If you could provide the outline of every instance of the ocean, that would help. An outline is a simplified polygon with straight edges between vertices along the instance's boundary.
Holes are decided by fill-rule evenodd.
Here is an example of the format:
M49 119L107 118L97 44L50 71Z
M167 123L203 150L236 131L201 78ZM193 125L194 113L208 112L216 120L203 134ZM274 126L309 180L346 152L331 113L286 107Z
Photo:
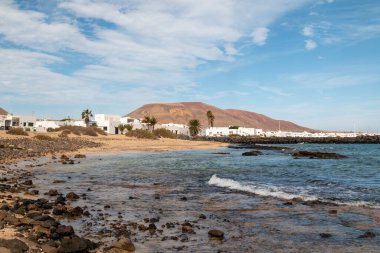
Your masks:
M88 220L66 221L84 235L98 239L99 231L110 227L111 222L140 222L144 219L159 216L163 226L166 222L175 220L179 223L189 220L199 221L198 216L202 213L208 217L207 222L197 230L194 236L187 235L183 250L191 252L213 252L217 249L228 252L300 252L355 252L359 251L376 252L380 249L380 145L334 144L336 145L298 144L296 145L283 145L291 149L338 153L349 157L345 159L294 159L289 153L276 150L260 150L264 154L257 156L241 156L245 149L192 150L150 153L135 153L108 155L94 155L74 165L53 164L33 170L42 192L57 187L62 193L73 191L86 196L74 204L85 206L92 214L90 227ZM164 240L163 236L175 235L180 236L181 232L169 230L159 237L151 237L136 232L134 237L142 252L174 250L181 242ZM215 227L226 231L225 243L217 244L209 242L206 230ZM358 239L367 229L379 235L371 240ZM113 233L102 233L101 240L113 240ZM53 180L64 180L63 184L53 184ZM323 232L332 236L321 240ZM289 250L281 251L284 246ZM111 206L105 210L106 205Z

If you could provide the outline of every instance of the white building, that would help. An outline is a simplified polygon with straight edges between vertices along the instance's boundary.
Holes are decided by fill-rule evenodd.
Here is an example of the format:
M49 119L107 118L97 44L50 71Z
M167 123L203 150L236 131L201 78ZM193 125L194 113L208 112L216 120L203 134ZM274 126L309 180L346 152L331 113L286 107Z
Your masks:
M103 130L109 134L119 134L119 130L118 127L121 123L121 116L117 115L96 114L95 114L95 121L98 127L99 128Z
M44 119L40 119L36 121L36 123L35 127L37 132L45 132L49 129L54 129L58 128L62 126L77 126L86 127L84 120L67 119L61 120L52 120Z
M157 127L159 128L163 128L168 130L175 134L182 135L190 135L189 127L185 125L181 124L170 123L166 124L162 124Z
M248 136L254 136L261 135L262 133L262 129L251 128L239 127L235 128L227 127L208 127L210 128L203 129L201 133L201 135L205 136L214 137L220 137L233 135Z

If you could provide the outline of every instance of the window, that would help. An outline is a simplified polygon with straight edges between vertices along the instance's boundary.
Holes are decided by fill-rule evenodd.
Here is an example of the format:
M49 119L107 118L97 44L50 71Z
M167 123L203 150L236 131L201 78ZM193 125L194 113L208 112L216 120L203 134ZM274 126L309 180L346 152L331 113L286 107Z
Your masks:
M107 131L107 127L103 127L103 130L106 131Z
M29 127L33 127L35 125L31 122L29 122L28 125Z

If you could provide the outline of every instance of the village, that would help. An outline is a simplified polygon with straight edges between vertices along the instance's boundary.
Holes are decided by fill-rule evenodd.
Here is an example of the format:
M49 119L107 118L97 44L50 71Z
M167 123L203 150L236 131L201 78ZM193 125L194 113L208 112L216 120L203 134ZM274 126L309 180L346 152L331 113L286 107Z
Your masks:
M75 119L67 118L59 120L51 119L40 119L33 115L14 115L0 108L0 130L8 130L12 128L22 128L27 131L38 132L47 132L63 126L76 126L85 127L88 125L98 127L108 134L112 135L123 134L124 130L129 128L134 130L138 129L149 130L151 125L143 120L145 119L138 119L126 116L103 114L96 114L91 117L90 121L86 123L84 119ZM375 133L351 132L295 132L281 131L280 125L278 131L266 131L262 129L237 126L226 126L222 127L206 126L201 126L198 135L208 137L244 136L279 137L299 137L308 138L343 137L372 136L379 135ZM160 123L158 122L154 124L154 128L159 129L166 129L177 135L191 136L191 132L188 125L176 123Z

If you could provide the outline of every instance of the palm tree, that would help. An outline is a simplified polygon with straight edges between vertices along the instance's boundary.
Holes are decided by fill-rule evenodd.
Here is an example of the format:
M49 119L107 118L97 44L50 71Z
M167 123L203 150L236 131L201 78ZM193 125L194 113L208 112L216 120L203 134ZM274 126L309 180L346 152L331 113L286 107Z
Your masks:
M197 119L194 119L190 120L188 124L190 132L191 137L192 136L194 136L198 135L201 129L201 125L199 120Z
M82 115L82 119L84 119L86 126L87 127L89 126L90 118L93 117L92 111L88 109L86 109L82 112L81 117Z
M155 117L151 117L150 120L150 124L152 127L152 131L154 131L154 128L157 123L157 119Z
M208 124L210 128L210 126L213 127L214 125L214 123L215 117L212 112L213 111L208 110L206 114L208 119Z
M142 123L146 123L148 125L148 129L149 131L151 126L152 128L152 132L154 129L154 127L157 123L157 119L154 117L145 116L143 120L142 119Z
M125 130L127 125L123 124L119 124L121 125L118 125L118 128L120 131L122 135L124 131Z

